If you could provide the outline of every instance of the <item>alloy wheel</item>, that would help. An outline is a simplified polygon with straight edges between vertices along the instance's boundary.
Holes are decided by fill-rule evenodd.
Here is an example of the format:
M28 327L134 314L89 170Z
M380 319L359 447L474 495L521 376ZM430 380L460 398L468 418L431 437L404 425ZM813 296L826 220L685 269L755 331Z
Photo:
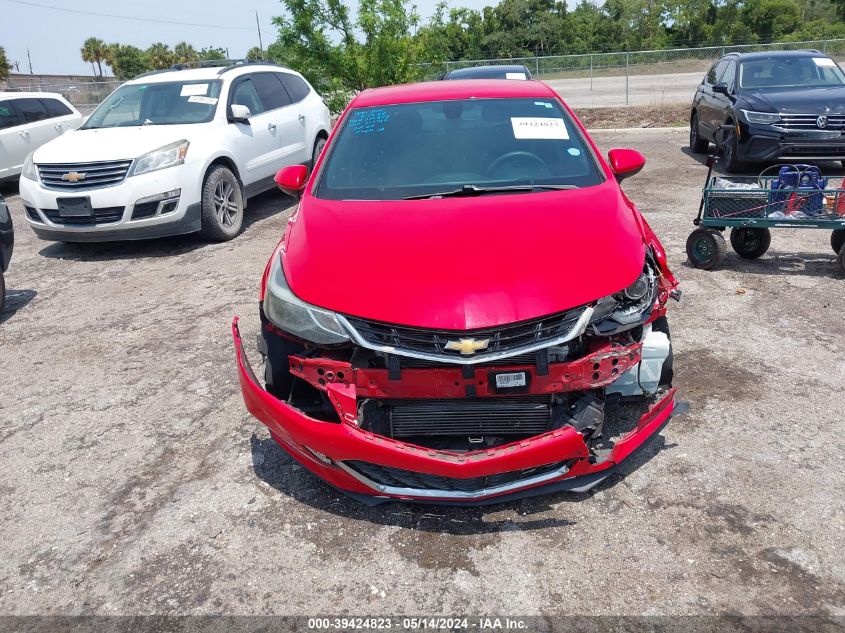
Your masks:
M215 213L220 224L225 227L231 227L235 222L237 217L238 209L234 188L231 183L226 180L222 180L215 185L214 194L214 203Z

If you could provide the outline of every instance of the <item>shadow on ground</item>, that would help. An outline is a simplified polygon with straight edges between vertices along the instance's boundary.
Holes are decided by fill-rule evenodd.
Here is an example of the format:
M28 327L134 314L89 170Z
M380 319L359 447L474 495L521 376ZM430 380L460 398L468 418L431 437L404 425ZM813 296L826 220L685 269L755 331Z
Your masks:
M33 300L38 293L34 290L29 289L21 290L7 290L6 291L5 305L0 313L0 324L3 324L14 316L16 312L23 308Z

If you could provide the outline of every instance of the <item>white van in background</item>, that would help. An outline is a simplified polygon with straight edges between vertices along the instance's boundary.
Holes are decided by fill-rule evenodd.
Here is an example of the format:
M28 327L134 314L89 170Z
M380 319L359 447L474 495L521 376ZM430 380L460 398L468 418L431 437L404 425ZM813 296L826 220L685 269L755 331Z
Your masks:
M59 94L36 92L0 92L0 182L17 180L27 156L36 149L67 131L77 129L82 123L83 117L74 107Z

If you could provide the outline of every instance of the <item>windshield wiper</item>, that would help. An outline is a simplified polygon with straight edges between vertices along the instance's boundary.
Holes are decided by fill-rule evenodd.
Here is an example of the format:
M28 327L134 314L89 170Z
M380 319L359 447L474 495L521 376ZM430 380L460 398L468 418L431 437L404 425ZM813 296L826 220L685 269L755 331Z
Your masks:
M528 192L550 190L569 190L579 188L575 185L568 184L530 185L517 185L497 187L481 187L471 184L465 184L461 188L444 192L425 194L420 194L404 197L403 200L411 200L452 197L469 197L490 194L516 192Z

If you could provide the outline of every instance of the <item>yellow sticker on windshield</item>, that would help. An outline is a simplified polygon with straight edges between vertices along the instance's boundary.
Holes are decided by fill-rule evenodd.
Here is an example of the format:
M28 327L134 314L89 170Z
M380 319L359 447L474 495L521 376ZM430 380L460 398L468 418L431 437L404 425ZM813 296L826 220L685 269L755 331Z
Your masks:
M560 118L536 117L511 117L514 136L517 139L542 139L569 140L569 135L564 120Z

